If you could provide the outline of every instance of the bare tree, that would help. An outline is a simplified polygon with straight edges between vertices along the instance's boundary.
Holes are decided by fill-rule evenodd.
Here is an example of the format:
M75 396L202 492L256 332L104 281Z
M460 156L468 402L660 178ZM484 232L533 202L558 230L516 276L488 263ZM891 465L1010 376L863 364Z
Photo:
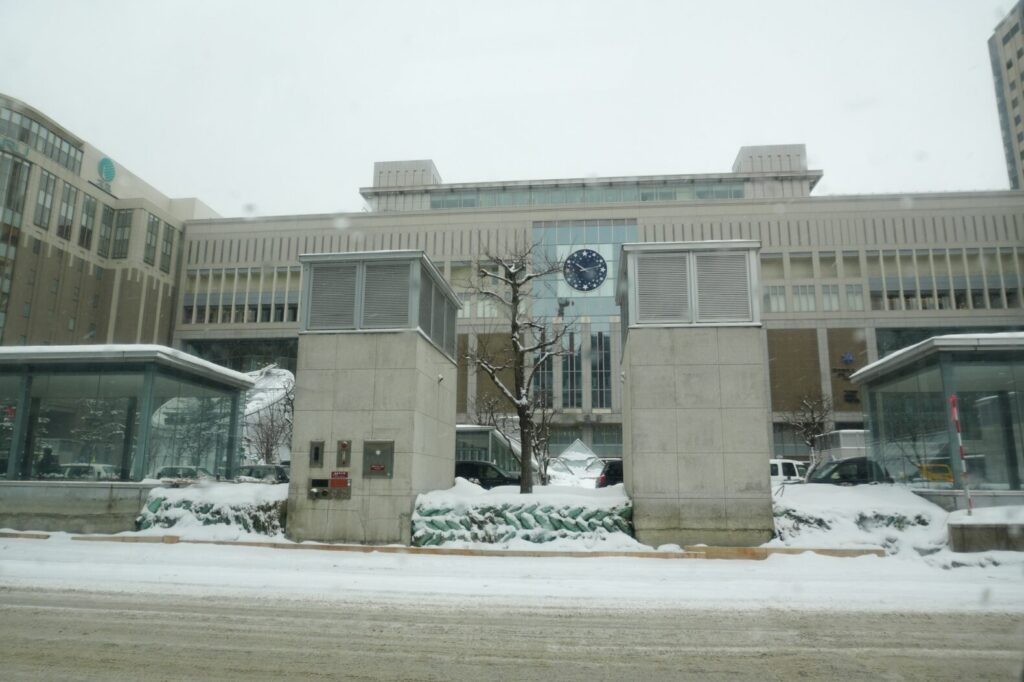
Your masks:
M802 441L811 449L813 458L814 437L826 432L833 419L833 404L831 398L824 396L804 395L800 400L797 409L782 414L782 422L791 427Z
M490 378L499 399L483 409L486 419L498 429L517 429L521 447L520 468L520 491L529 494L533 488L532 463L535 457L542 467L542 477L546 472L548 435L551 418L551 399L544 389L538 390L535 379L543 371L551 366L551 358L563 352L563 338L568 327L564 324L552 325L541 318L532 316L531 303L538 278L561 271L561 264L536 260L533 245L502 255L487 253L479 269L480 285L473 288L477 295L494 302L507 319L509 325L498 335L501 343L491 344L479 338L476 351L468 354L467 359ZM508 419L498 418L500 414L508 414Z
M539 477L542 484L546 484L548 480L548 467L551 457L549 447L551 426L555 412L550 388L535 386L530 401L530 408L533 424L530 451L538 466ZM476 423L492 426L509 442L518 442L521 436L518 415L509 411L510 407L505 398L489 393L477 397L474 406L473 418Z
M294 402L294 379L289 379L277 388L282 390L278 398L264 405L254 413L246 415L243 440L249 451L255 453L260 463L274 463L281 447L290 443L292 434ZM276 369L276 365L270 365L260 370L259 376Z
M244 439L246 445L250 451L255 453L260 463L274 463L280 447L290 442L292 433L293 406L294 398L293 392L289 391L281 400L264 408L254 415L246 425Z

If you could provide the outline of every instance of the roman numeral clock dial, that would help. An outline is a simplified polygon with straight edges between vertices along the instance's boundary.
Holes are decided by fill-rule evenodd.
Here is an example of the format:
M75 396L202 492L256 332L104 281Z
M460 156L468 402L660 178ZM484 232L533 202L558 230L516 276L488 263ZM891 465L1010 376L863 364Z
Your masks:
M607 277L607 264L604 258L594 250L588 249L580 249L569 255L564 262L563 275L567 284L578 291L592 291L601 285Z

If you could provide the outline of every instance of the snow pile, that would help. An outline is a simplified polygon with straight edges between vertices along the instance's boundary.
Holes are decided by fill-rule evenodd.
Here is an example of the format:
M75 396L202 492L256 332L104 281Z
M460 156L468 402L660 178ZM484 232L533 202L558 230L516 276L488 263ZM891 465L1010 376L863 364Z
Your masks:
M521 495L515 487L509 486L487 490L458 477L451 489L420 494L417 498L412 519L412 545L417 546L456 546L467 547L485 545L494 548L535 548L537 544L553 550L620 549L647 549L632 538L632 504L621 485L598 489L536 486L532 495Z
M969 516L966 510L951 512L948 520L950 524L965 525L980 525L997 524L1024 525L1024 505L1009 505L996 507L975 508Z
M268 408L272 407L287 397L294 387L294 375L288 370L271 365L246 374L256 384L247 391L244 412L247 419Z
M927 555L943 549L947 543L947 511L900 486L886 485L837 486L825 484L782 485L774 489L773 500L776 532L774 539L764 546L771 547L861 548L883 547L887 554Z
M258 539L283 536L285 514L288 486L251 483L228 483L200 482L194 485L182 488L153 488L137 521L137 526L145 534L163 535L169 530L185 539L214 540Z

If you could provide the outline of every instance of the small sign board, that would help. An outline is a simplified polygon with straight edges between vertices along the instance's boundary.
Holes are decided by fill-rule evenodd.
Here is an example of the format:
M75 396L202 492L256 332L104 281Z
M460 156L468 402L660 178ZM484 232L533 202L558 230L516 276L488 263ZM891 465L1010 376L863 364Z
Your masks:
M332 471L331 476L332 479L349 479L349 471Z

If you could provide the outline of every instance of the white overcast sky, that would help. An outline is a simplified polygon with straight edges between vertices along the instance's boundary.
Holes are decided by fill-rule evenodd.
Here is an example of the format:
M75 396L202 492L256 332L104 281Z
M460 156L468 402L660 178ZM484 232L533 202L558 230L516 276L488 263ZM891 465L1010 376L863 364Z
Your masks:
M806 142L811 166L825 172L815 194L994 189L1008 188L987 46L991 31L1014 4L1009 0L603 1L518 0L453 2L229 1L0 0L0 90L39 109L171 197L197 196L224 216L359 211L363 205L357 188L371 184L373 161L433 158L445 182L728 171L740 145Z

